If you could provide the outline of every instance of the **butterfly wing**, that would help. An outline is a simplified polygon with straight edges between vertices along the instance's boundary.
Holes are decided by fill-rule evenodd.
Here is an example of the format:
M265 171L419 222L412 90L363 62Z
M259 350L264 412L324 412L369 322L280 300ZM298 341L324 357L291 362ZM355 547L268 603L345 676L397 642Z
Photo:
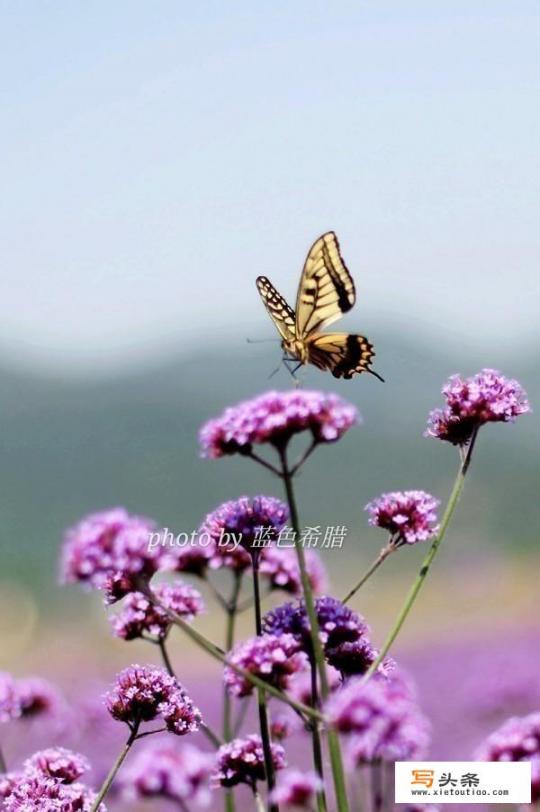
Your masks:
M303 270L298 291L296 307L296 336L303 338L338 319L352 308L355 302L355 289L353 280L341 256L337 238L334 232L327 232L315 241L308 254Z
M382 380L379 375L370 369L372 359L375 354L373 347L364 336L344 333L326 333L311 335L307 342L308 358L311 363L323 370L330 370L334 377L349 379L355 374L359 374L363 372L369 372Z
M266 277L261 276L256 279L257 288L265 306L276 327L283 339L287 341L294 340L296 333L296 328L295 313L286 301Z

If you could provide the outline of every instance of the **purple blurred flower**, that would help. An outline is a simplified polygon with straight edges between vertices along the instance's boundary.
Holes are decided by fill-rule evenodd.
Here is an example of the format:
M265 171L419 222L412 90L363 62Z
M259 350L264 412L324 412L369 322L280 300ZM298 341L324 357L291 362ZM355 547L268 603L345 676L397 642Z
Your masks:
M151 742L138 751L124 769L120 777L122 793L128 800L136 800L146 798L161 798L179 802L207 805L210 799L209 779L214 761L213 756L200 750L192 745L163 742Z
M24 770L28 775L33 771L37 771L45 776L59 781L65 784L72 784L86 772L90 770L90 763L85 757L64 748L59 747L57 748L50 748L37 752L24 762Z
M236 453L249 454L253 445L268 443L283 448L293 435L305 431L310 432L315 442L334 442L359 420L356 408L335 395L314 391L295 390L284 392L271 391L252 399L228 408L218 417L207 422L200 431L200 443L203 457L215 458Z
M200 544L196 544L193 542L181 547L174 547L163 551L161 563L162 569L177 572L196 575L201 578L205 577L207 569L214 551L214 547L213 543L207 546Z
M491 369L484 369L472 377L464 378L458 375L452 375L441 391L446 401L446 407L430 412L425 436L432 437L447 441L455 445L464 445L470 440L473 432L486 423L495 422L514 422L517 417L530 411L526 393L516 380L505 378L501 373Z
M277 538L289 515L287 506L278 499L261 495L250 498L246 496L224 503L207 515L199 531L199 538L208 537L213 541L213 554L210 564L212 568L228 567L239 572L249 567L252 559L248 551L259 553L263 550L266 543Z
M126 640L131 640L139 638L146 634L161 639L165 639L172 621L162 608L154 604L142 593L134 592L127 596L119 612L110 618L115 635ZM189 621L204 611L204 603L198 590L186 583L177 582L173 584L163 583L155 587L153 591L157 598L166 606L185 619Z
M3 808L6 812L52 812L56 810L60 812L90 812L97 795L80 783L66 784L37 772L27 774L23 774L13 782L11 789L4 799ZM100 804L98 812L106 812L105 804Z
M16 687L20 709L20 716L24 719L28 719L43 715L50 716L59 714L65 707L64 701L57 688L47 680L40 677L31 676L19 679L16 683Z
M228 657L228 662L260 678L279 689L287 688L289 679L292 675L305 667L305 657L299 650L299 644L297 638L289 634L273 635L266 634L259 637L255 637L236 645ZM253 693L254 686L248 679L229 666L224 668L224 681L230 694L239 697L247 696Z
M20 704L15 681L13 677L8 672L0 672L0 723L9 721L19 716L21 712Z
M312 686L312 677L310 669L306 669L305 671L299 672L291 677L288 692L291 697L304 704L309 706L313 705ZM327 665L326 669L327 679L331 693L342 685L342 680L338 671L331 666ZM291 717L295 722L298 718L297 715Z
M317 792L322 789L322 781L314 772L307 772L304 773L299 770L290 768L282 772L279 776L276 787L271 794L271 801L276 804L281 805L287 809L313 809L315 798Z
M261 740L258 735L254 734L243 738L236 739L221 746L217 753L217 763L213 776L213 783L225 787L231 787L244 783L255 789L256 781L265 780L264 754ZM284 749L278 744L272 744L271 749L273 766L276 771L286 766Z
M428 722L417 706L412 691L403 678L396 674L389 678L374 676L367 684L357 679L350 680L341 690L334 693L328 702L325 711L331 723L343 734L349 734L348 753L351 762L358 765L375 761L415 760L424 756L429 743L430 729Z
M62 574L64 582L82 582L101 589L106 583L111 590L109 579L116 574L139 573L146 567L146 571L150 569L144 557L148 550L148 535L155 527L154 522L147 518L129 515L124 508L115 508L87 516L76 525L67 531L62 552Z
M151 666L132 665L118 674L113 689L106 695L106 706L112 717L131 726L138 726L140 722L150 721L160 716L170 731L178 735L196 731L201 723L200 713L177 680L162 669Z
M283 549L271 545L261 550L259 569L261 575L267 578L272 589L281 590L297 596L302 595L302 588L299 568L296 553L291 549ZM321 593L326 587L327 580L324 566L320 558L314 550L305 550L306 565L309 579L312 589L315 594Z
M369 514L369 524L383 529L389 532L395 544L412 544L430 539L435 536L438 531L436 508L441 503L427 492L416 490L385 493L367 504L365 509Z
M485 761L532 761L532 770L531 799L533 804L540 799L540 712L536 712L523 717L512 717L505 722L485 740L475 753L475 759Z

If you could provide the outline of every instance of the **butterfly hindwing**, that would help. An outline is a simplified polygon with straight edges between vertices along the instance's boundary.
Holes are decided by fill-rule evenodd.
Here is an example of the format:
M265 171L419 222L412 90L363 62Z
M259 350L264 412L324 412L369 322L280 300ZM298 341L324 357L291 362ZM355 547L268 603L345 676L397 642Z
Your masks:
M328 333L311 336L307 342L308 356L309 361L321 369L331 371L334 377L349 379L355 374L359 374L363 372L373 372L370 368L371 360L375 354L372 346L364 336L344 333Z
M256 279L257 288L265 306L276 327L284 340L293 340L296 335L296 330L295 313L286 301L266 277L261 276Z
M298 291L296 309L296 336L303 338L338 319L352 308L355 302L355 288L353 280L341 256L338 241L334 232L327 232L315 241L309 252L304 266Z

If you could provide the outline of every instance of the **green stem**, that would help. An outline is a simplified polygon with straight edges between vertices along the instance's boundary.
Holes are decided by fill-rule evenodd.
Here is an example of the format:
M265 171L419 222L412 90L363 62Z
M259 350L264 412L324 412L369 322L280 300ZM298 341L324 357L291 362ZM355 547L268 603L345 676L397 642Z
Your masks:
M320 682L321 694L323 701L327 699L329 692L329 686L323 649L320 638L318 620L315 607L315 603L307 569L303 547L300 541L300 525L293 485L293 477L288 465L287 454L285 448L280 448L281 474L284 484L290 515L291 524L295 535L295 548L297 556L305 605L310 625L311 644ZM349 812L344 771L339 740L337 733L333 728L328 728L328 745L338 812Z
M229 601L225 603L224 607L226 614L226 624L225 649L227 653L232 649L234 642L235 628L238 604L238 599L241 587L242 578L242 574L235 571L232 592ZM232 709L231 698L226 686L224 686L223 697L223 737L225 742L229 741L233 738L231 719ZM232 789L225 789L225 812L235 812L235 806L234 791Z
M358 582L345 597L342 602L347 603L367 581L381 565L384 561L396 548L395 546L390 543L381 550L377 558L372 563Z
M257 812L265 812L265 806L262 798L258 790L254 789L254 796Z
M327 808L326 796L324 789L324 779L322 747L319 724L313 720L310 724L312 739L313 763L317 774L321 780L321 788L317 792L316 798L317 804L317 812L326 812ZM317 669L312 657L310 660L311 686L311 700L314 707L319 707L317 680Z
M226 655L221 649L190 625L183 618L161 602L144 581L138 581L137 589L163 610L172 621L176 625L194 642L216 660L230 667L256 687L264 688L270 695L287 704L295 710L311 718L315 718L321 721L326 721L321 713L306 705L293 699L288 695L246 670L228 662Z
M258 710L261 739L264 757L266 779L268 788L269 795L275 787L275 777L271 745L271 740L266 703L266 691L258 687L257 692ZM259 570L258 553L252 550L252 566L256 635L262 636L262 615L259 576ZM278 807L275 803L270 803L269 808L270 812L279 812Z
M390 650L412 608L428 574L440 546L444 538L464 488L466 475L469 468L477 436L477 429L472 436L465 456L460 466L447 504L441 522L440 529L433 541L428 552L423 560L418 574L406 597L405 601L394 625L389 634L377 658L372 664L364 677L364 681L368 680L377 669Z
M98 793L94 802L91 808L91 812L97 812L101 803L104 799L108 792L118 772L129 752L133 744L137 737L138 725L134 726L130 735L127 741L113 765Z

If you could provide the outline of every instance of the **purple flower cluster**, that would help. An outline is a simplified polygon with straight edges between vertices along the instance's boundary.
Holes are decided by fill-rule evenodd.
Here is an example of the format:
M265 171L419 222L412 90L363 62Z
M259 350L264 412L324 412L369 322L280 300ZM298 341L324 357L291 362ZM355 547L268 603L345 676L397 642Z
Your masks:
M150 601L143 593L133 592L126 597L120 611L110 618L115 635L125 640L131 640L143 637L146 634L159 639L164 639L170 629L171 621L165 610ZM189 621L204 611L204 603L198 590L186 583L177 582L172 584L163 583L154 588L153 592L162 603L178 615Z
M330 722L342 733L348 735L348 752L351 762L357 765L379 761L414 760L424 756L429 744L430 728L426 719L420 711L410 688L402 677L395 673L390 678L376 676L366 683L357 679L351 680L330 698L325 709Z
M6 672L0 672L0 723L17 718L28 719L43 715L52 716L58 713L63 707L64 703L57 689L45 679L38 677L27 677L16 679Z
M106 705L109 712L114 719L124 722L133 728L138 727L140 723L150 721L158 717L162 718L168 730L177 735L182 735L199 730L201 722L201 714L176 679L168 674L162 669L151 666L132 665L118 674L113 689L106 695Z
M324 596L315 600L315 606L321 638L328 663L338 669L343 676L365 673L377 656L377 652L371 645L368 638L369 628L363 618L337 599L328 596ZM263 628L265 633L275 635L286 634L293 635L308 655L311 651L311 643L309 619L303 600L296 603L286 603L267 613L263 619Z
M237 453L250 454L252 446L266 443L283 448L293 435L306 431L310 433L314 442L334 442L359 420L357 409L335 395L314 391L295 390L284 392L271 391L252 399L228 408L218 417L207 422L200 431L200 443L203 457L216 458Z
M290 634L283 634L277 635L265 634L239 644L234 648L228 657L228 662L232 665L262 679L266 682L282 690L288 687L289 677L306 667L305 656L301 653L297 638ZM224 669L224 681L230 694L239 697L251 695L255 687L248 679L229 665Z
M46 810L62 812L90 812L96 797L94 792L76 781L91 768L85 757L62 748L52 748L36 753L25 762L22 772L6 774L0 782L0 796L3 800L2 809L6 812L42 812ZM102 803L99 807L100 812L107 812Z
M243 783L255 788L257 782L265 779L266 775L265 770L263 749L261 739L258 735L254 734L243 738L235 739L221 746L217 753L217 764L213 774L213 784L225 787L232 787ZM286 765L284 749L280 745L275 743L271 745L272 762L275 770L283 769Z
M150 742L135 754L121 775L122 794L128 800L134 801L147 798L160 798L178 802L180 805L193 803L206 806L210 800L209 780L214 762L213 757L192 745L164 742Z
M283 771L280 775L276 786L271 795L271 799L273 803L280 805L287 809L313 809L316 793L322 789L322 781L315 773L311 772L304 773L299 770L290 768Z
M263 549L260 556L259 567L260 574L268 580L271 589L284 591L295 596L300 596L302 592L302 587L299 567L296 552L291 549L284 549L271 545ZM326 588L327 582L326 572L323 563L316 552L308 549L304 551L307 574L312 589L315 594L320 594Z
M540 712L536 712L523 717L512 717L488 737L475 754L476 759L486 761L531 761L531 799L533 804L540 799Z
M288 520L289 514L287 506L276 498L265 496L257 496L250 498L245 496L238 499L224 503L206 517L199 531L199 536L208 535L213 543L213 553L209 565L214 568L227 567L239 572L251 566L251 554L259 553L264 549L264 545L276 539Z
M427 492L416 490L385 493L367 504L365 509L369 515L369 524L383 529L389 532L394 544L412 544L433 538L438 531L436 508L441 503Z
M473 433L482 426L491 422L514 422L517 417L530 411L526 393L517 381L507 378L495 370L485 369L471 377L465 378L458 375L452 375L441 391L446 401L445 407L431 411L425 436L432 437L447 441L455 445L463 445L469 442Z

